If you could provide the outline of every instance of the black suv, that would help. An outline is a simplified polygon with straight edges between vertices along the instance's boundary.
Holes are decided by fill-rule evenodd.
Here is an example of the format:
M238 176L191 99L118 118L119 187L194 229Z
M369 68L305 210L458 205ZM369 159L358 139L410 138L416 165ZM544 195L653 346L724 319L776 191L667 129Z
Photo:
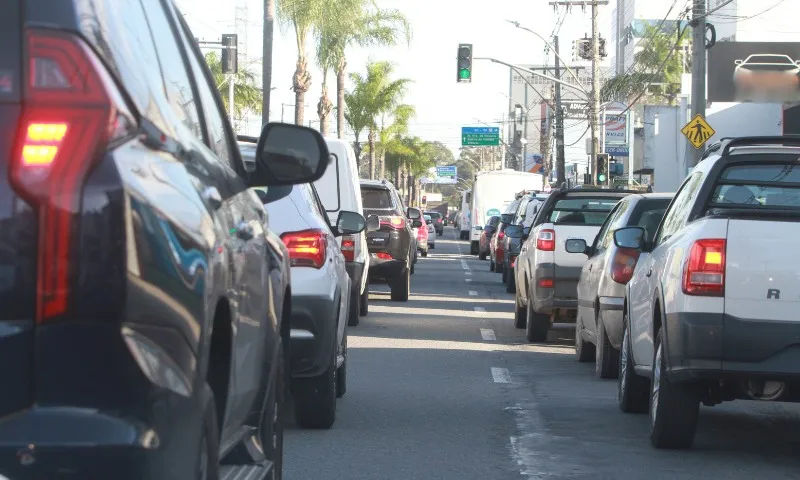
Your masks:
M391 299L395 301L408 301L410 286L410 275L416 249L416 241L412 228L421 226L418 209L406 209L395 187L385 180L361 180L360 185L364 212L364 216L377 215L380 221L380 230L367 233L367 242L370 255L370 281L379 280L387 282L391 289Z
M437 211L427 211L423 213L430 216L433 222L435 233L439 236L443 236L443 229L444 225L443 221L443 217L441 213Z

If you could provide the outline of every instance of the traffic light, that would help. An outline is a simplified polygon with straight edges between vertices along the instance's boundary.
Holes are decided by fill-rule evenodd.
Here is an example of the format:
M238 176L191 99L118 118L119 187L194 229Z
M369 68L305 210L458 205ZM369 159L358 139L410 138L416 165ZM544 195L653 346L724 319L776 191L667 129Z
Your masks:
M608 185L608 172L609 154L605 153L597 154L596 171L597 185Z
M421 204L423 207L426 206L427 202L427 196L425 195L423 195L421 199Z
M472 77L472 60L473 62L472 44L459 44L457 60L457 82L462 83L471 83Z
M221 57L221 66L223 74L232 74L238 72L238 53L237 55L238 38L238 34L222 34L222 45L223 45Z

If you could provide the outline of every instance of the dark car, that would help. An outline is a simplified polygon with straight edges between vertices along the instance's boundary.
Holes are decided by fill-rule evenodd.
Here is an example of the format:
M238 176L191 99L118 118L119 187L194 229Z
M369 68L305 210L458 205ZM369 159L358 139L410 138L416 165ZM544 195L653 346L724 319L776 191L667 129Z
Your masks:
M435 233L439 236L443 235L444 222L444 218L440 212L434 211L425 211L424 214L430 216L433 222Z
M0 477L15 479L81 478L190 480L242 474L255 479L281 475L283 435L281 427L289 304L281 275L288 265L281 246L269 244L266 214L257 196L249 188L313 181L324 173L328 156L323 137L309 128L268 123L262 135L255 172L246 172L214 82L192 34L171 0L6 0L0 18L0 233L0 446Z
M408 301L410 289L410 275L416 255L416 239L412 229L422 226L419 209L406 208L394 186L385 180L360 180L364 216L377 215L381 224L378 230L367 233L367 242L370 255L370 280L387 282L391 289L391 299L395 301Z

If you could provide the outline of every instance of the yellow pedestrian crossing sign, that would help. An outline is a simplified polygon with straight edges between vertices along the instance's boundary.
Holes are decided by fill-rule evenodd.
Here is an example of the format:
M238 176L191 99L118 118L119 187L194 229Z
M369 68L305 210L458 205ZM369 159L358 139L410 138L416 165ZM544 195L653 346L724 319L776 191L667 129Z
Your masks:
M689 122L683 127L681 131L684 135L695 148L700 149L706 142L710 138L715 134L715 130L709 125L702 115L698 114Z

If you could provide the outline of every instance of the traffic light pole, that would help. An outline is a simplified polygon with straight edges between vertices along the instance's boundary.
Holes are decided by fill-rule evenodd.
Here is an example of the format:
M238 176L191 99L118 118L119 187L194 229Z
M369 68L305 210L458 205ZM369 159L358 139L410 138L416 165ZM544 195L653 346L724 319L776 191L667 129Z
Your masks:
M692 63L691 108L691 115L693 119L698 115L705 117L706 105L706 25L705 17L706 13L706 0L693 0L693 19L690 24L693 28L692 43ZM690 167L695 166L699 161L703 153L703 149L693 149Z
M555 83L555 116L556 124L555 129L556 151L556 161L557 179L556 183L559 187L566 181L565 174L565 156L564 133L564 115L562 103L561 83ZM555 77L561 81L561 75L559 49L559 39L556 35L553 42L554 43L555 63Z

